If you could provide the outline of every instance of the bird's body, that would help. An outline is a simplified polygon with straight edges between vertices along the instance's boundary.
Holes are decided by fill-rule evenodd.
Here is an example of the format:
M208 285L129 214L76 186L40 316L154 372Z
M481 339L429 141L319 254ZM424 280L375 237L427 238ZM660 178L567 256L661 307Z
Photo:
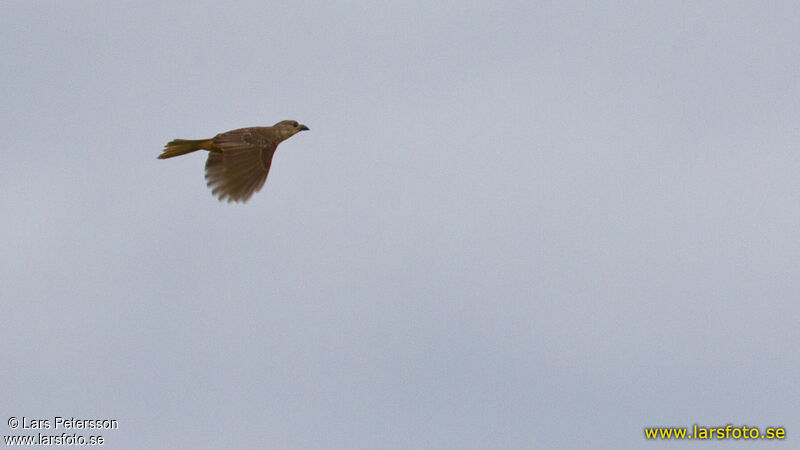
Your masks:
M245 202L264 186L275 150L280 143L299 132L310 129L294 120L286 120L269 127L255 127L243 128L221 133L210 139L190 140L176 139L168 143L158 158L163 159L174 157L200 150L208 150L209 154L206 166L206 181L213 194L221 200Z

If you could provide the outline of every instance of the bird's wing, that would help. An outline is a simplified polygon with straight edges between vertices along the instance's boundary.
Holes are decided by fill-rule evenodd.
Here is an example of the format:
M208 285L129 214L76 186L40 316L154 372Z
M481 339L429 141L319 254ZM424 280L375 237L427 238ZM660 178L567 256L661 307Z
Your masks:
M216 136L213 141L214 145L219 151L210 151L206 166L206 181L213 194L221 200L245 202L256 192L262 188L267 178L273 156L279 141L268 129L260 128L244 128L223 133Z

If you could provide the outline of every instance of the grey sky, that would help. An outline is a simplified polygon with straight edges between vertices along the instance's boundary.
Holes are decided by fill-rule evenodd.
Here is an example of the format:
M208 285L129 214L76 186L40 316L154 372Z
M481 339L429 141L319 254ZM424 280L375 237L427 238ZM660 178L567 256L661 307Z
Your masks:
M105 432L108 448L711 448L795 448L800 427L800 354L800 205L800 6L795 2L279 2L11 2L0 3L0 134L4 138L0 230L0 429L9 416L118 418L121 429ZM232 129L296 118L312 128L279 146L266 187L245 205L220 204L206 190L200 153L162 162L155 157L172 138L205 138ZM786 442L645 442L643 426L726 425L786 426Z

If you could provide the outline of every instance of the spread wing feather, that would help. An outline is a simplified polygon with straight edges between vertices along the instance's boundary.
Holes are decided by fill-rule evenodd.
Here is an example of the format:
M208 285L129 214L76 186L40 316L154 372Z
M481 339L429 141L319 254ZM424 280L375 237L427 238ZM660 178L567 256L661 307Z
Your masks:
M280 141L273 130L268 127L256 127L235 130L217 135L213 140L216 150L210 152L206 165L206 181L213 194L221 201L226 200L230 202L246 202L253 194L261 189L266 181L275 150Z

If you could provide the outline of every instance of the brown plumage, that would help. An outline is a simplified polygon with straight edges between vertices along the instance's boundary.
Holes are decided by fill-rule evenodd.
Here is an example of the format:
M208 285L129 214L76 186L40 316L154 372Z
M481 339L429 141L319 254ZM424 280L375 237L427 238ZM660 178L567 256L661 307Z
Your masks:
M222 200L241 202L245 202L264 186L275 150L280 143L299 132L310 128L292 120L284 120L270 127L249 127L221 133L210 139L192 140L175 139L167 144L158 158L163 159L174 157L200 150L208 150L209 154L205 169L207 185L212 189L212 194Z

